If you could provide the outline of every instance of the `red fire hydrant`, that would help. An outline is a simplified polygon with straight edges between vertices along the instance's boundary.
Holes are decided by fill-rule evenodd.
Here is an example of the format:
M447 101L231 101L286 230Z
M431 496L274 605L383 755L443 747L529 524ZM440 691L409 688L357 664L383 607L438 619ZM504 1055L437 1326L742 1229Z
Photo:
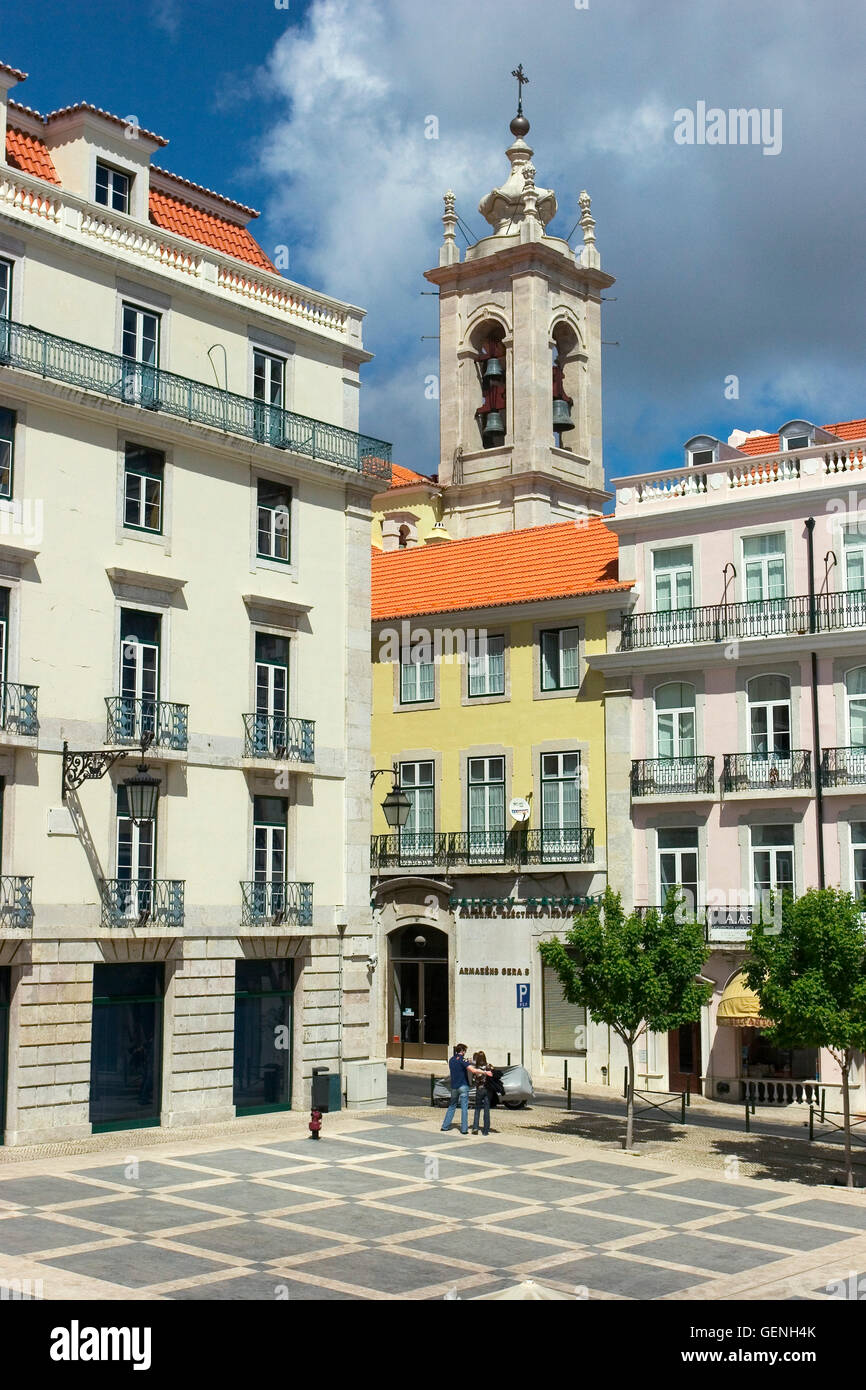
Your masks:
M322 1112L314 1107L311 1112L311 1119L308 1127L311 1132L311 1139L318 1140L322 1124Z

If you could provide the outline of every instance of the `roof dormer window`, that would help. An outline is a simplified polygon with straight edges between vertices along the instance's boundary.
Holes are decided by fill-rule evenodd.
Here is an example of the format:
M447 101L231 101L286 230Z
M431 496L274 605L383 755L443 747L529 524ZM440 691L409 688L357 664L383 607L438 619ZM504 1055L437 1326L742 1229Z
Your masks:
M815 427L809 422L802 420L795 420L783 425L779 432L781 451L791 451L808 447L815 442Z
M718 441L711 436L696 436L687 442L685 446L686 466L697 467L708 466L717 461L718 455L717 447Z
M132 179L131 175L98 160L96 168L95 202L129 215Z

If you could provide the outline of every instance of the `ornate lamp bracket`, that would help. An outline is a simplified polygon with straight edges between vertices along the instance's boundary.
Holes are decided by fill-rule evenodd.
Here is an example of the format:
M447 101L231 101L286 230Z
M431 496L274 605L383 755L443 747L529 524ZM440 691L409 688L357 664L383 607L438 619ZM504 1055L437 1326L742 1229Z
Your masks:
M109 750L79 751L70 751L67 742L63 742L61 799L65 804L67 792L74 791L89 779L101 779L119 759L134 754L135 750L129 748ZM140 746L142 757L153 741L153 733L149 732L142 737Z

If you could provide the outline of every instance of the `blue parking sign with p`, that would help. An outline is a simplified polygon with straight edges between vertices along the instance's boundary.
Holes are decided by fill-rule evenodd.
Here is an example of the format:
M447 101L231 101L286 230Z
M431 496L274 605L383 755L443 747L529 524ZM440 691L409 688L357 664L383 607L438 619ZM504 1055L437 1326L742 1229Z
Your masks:
M530 1004L530 983L516 983L516 1005L518 1009L528 1008Z

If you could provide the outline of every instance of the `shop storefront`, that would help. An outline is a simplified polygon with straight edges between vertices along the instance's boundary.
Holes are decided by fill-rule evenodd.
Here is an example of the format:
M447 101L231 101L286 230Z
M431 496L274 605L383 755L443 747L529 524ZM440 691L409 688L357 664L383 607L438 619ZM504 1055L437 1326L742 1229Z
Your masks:
M0 1145L4 1142L6 1115L8 1036L10 988L10 967L0 967Z
M389 980L388 1055L417 1059L446 1060L449 1055L449 955L447 934L422 921L405 927L389 935Z
M284 958L271 960L240 960L236 963L235 988L233 1100L238 1116L290 1109L291 1103L292 1042L294 961Z
M164 965L160 963L94 965L90 1095L90 1118L94 1132L158 1125L160 1121L164 980Z

